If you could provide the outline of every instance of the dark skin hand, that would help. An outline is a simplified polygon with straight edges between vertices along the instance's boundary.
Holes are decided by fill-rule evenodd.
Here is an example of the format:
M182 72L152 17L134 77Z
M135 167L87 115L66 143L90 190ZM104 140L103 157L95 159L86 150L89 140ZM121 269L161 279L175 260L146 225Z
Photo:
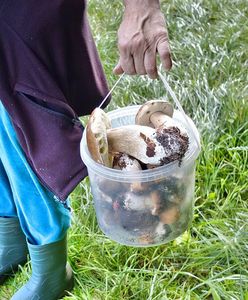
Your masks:
M143 75L147 74L150 78L154 79L158 77L157 70L157 65L156 58L158 54L165 70L170 70L172 66L168 36L165 20L164 16L160 9L159 0L124 0L125 9L122 22L118 31L118 39L119 61L113 71L117 76L125 72L127 75Z

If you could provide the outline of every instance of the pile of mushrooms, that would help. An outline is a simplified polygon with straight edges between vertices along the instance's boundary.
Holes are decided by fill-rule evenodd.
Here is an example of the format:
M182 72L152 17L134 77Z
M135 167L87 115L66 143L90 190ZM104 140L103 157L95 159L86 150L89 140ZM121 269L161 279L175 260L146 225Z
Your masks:
M95 161L108 167L114 167L127 170L130 166L130 161L137 161L133 164L140 170L139 163L141 163L144 169L160 166L176 160L181 161L188 148L189 140L186 129L172 118L173 112L173 108L171 104L165 101L159 100L152 100L145 103L139 110L136 115L134 125L128 125L115 128L111 128L111 124L106 113L101 108L96 108L91 115L87 127L87 143L90 154ZM125 156L120 156L120 154L125 154ZM120 157L121 162L117 162Z
M87 145L92 158L98 163L110 168L121 170L125 172L135 172L158 167L176 161L180 164L189 146L189 138L185 128L173 118L173 106L168 102L160 100L151 100L142 105L135 116L135 124L111 128L111 123L106 113L98 107L92 113L86 128ZM102 179L97 182L98 192L101 196L102 226L107 228L117 224L123 229L129 232L132 237L136 242L142 245L160 243L172 233L172 225L182 221L180 207L183 200L186 187L184 182L172 175L170 178L150 182L114 183L110 180Z

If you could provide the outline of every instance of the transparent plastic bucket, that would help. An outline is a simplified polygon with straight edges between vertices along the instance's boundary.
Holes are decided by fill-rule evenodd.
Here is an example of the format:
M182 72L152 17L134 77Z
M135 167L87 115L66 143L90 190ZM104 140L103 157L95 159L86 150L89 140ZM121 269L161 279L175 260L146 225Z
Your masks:
M132 246L144 247L158 245L166 243L176 238L184 232L189 226L192 220L194 200L195 170L195 163L200 151L199 144L199 134L196 127L191 119L178 110L174 110L173 118L181 123L187 130L189 134L189 148L184 157L180 166L178 161L152 169L133 172L113 169L104 166L95 162L91 157L87 147L85 129L81 142L81 155L84 162L87 167L96 214L99 226L105 235L111 239L121 244ZM108 113L113 128L121 126L135 123L135 116L140 106L136 105L118 109Z

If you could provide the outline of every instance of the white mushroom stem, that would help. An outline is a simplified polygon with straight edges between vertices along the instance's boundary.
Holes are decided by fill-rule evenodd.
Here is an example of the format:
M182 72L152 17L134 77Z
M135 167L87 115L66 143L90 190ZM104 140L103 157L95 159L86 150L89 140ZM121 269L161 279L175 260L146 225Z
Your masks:
M150 194L152 206L153 207L151 213L152 211L152 215L157 215L160 209L161 205L161 199L159 194L157 190L153 191Z
M146 164L159 165L162 159L166 156L165 151L163 147L154 137L156 136L155 129L147 126L135 125L128 125L119 127L107 130L107 137L109 149L110 152L120 152L125 153L137 159Z
M142 170L142 168L138 160L134 158L131 157L125 153L119 153L114 156L113 168L116 169L118 169L124 171L124 172L127 171L137 172ZM130 188L131 192L140 192L145 190L145 185L141 184L143 183L139 181L135 181L130 184Z
M126 210L130 210L141 211L148 210L153 212L155 210L156 206L152 199L151 198L150 194L144 195L145 194L140 195L130 192L125 195L124 203L124 207Z
M162 112L158 111L159 112L155 112L150 116L150 120L154 126L156 128L165 123L166 121L168 124L169 120L172 120L172 118L167 116L167 115Z
M148 101L140 107L136 115L135 120L135 124L140 125L153 127L153 125L150 119L151 115L156 112L160 112L171 117L172 117L173 113L173 107L169 102L161 100L151 100L149 101Z
M150 116L150 120L154 127L157 128L161 126L168 128L172 127L176 127L179 128L181 134L186 135L187 137L187 132L185 128L178 122L172 118L166 115L165 113L158 111L159 112L155 112Z
M140 163L135 159L131 157L125 153L119 153L114 156L113 168L125 171L139 171L142 169Z
M140 107L135 117L135 124L139 125L152 127L157 128L161 127L162 126L166 128L175 127L179 129L181 134L187 136L187 132L185 128L178 122L174 119L172 118L173 114L173 107L169 102L160 100L152 100L148 101Z

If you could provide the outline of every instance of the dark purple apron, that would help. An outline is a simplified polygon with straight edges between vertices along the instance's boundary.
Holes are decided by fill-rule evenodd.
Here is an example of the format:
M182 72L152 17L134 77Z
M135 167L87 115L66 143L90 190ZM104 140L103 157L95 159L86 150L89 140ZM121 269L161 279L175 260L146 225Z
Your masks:
M80 157L79 145L82 135L83 128L77 116L88 114L98 105L107 93L107 85L88 23L86 13L85 0L24 0L0 0L0 99L9 113L11 117L21 145L31 166L43 184L48 188L61 200L65 200L75 187L87 174L87 170Z

